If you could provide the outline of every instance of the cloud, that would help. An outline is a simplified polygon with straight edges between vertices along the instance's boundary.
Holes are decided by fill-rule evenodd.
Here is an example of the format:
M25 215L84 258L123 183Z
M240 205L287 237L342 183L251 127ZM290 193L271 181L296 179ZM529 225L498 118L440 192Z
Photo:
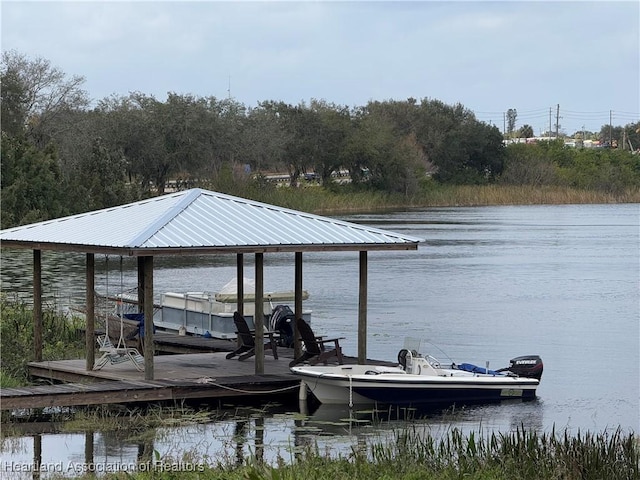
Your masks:
M352 106L365 104L370 99L434 98L449 103L459 102L474 110L498 113L512 107L522 111L543 111L559 103L574 111L640 111L638 50L640 6L634 2L186 2L2 2L2 48L48 59L68 74L85 75L88 93L95 99L136 90L162 98L168 91L220 97L230 94L250 107L263 100L281 100L291 103L317 98Z

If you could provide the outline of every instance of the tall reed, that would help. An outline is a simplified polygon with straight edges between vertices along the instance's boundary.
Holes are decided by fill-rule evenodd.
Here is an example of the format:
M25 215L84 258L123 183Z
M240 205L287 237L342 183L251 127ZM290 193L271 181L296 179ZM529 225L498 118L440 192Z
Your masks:
M336 188L324 188L313 186L302 188L279 187L247 188L242 191L233 193L262 202L302 211L320 214L327 214L397 210L409 208L420 208L454 206L524 205L640 203L640 189L633 189L617 194L593 190L584 190L555 186L472 185L442 185L431 182L418 192L410 196L406 196L371 190L359 190L344 186Z
M520 428L513 432L484 435L480 432L463 433L459 428L450 430L436 437L414 428L410 428L396 433L391 442L379 441L368 446L358 443L350 451L336 457L319 451L318 446L311 445L298 452L289 464L280 456L275 465L266 465L257 457L252 457L241 464L206 466L197 473L152 471L107 475L105 479L170 479L287 480L305 479L328 480L347 478L358 480L452 480L456 479L489 480L509 480L513 479L532 480L560 479L567 480L597 480L601 479L636 480L640 477L640 444L633 433L624 434L620 429L611 432L570 434L566 431L560 434L554 432L541 434ZM186 455L190 462L200 465L198 458ZM169 464L177 459L158 458Z

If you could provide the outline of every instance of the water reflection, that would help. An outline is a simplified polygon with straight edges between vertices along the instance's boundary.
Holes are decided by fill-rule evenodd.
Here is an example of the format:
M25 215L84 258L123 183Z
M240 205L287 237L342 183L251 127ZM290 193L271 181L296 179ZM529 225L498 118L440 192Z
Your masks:
M14 426L14 437L3 437L2 452L5 473L12 473L11 478L50 478L55 475L72 476L87 472L130 471L167 468L197 469L202 466L241 465L251 462L264 462L275 466L278 461L291 462L308 449L336 457L353 448L365 453L372 444L387 444L399 433L408 429L420 435L439 438L451 431L452 425L464 432L512 431L523 427L524 423L542 428L542 404L538 402L507 401L499 404L423 410L400 408L382 408L350 409L346 406L313 405L307 413L293 413L291 406L276 405L266 408L239 408L208 412L219 419L206 423L183 423L187 420L167 421L167 426L147 429L124 429L112 431L89 431L81 433L60 433L60 423L39 424L38 433L33 433L33 424Z

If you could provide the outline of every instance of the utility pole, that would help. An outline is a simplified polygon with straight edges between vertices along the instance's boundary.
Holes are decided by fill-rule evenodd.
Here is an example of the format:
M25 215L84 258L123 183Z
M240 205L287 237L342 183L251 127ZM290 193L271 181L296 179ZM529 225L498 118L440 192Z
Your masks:
M610 114L609 131L609 147L611 148L613 147L612 140L612 110L610 110Z
M556 119L556 140L559 136L559 118L560 120L559 112L559 108L560 108L559 104L557 104Z
M552 107L550 107L549 114L549 122L548 137L551 138L552 124Z

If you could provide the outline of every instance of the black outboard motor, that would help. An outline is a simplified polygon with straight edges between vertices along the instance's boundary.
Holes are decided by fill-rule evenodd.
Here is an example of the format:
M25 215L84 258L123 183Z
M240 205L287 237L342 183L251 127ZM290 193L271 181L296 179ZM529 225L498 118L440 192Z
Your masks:
M509 371L521 377L530 378L534 378L540 380L543 372L543 363L541 357L537 355L527 355L525 356L520 356L510 360L510 366L500 370L505 371Z
M273 308L270 320L270 329L279 333L279 338L278 345L283 347L292 348L294 343L293 323L295 318L294 312L286 305L278 305Z

